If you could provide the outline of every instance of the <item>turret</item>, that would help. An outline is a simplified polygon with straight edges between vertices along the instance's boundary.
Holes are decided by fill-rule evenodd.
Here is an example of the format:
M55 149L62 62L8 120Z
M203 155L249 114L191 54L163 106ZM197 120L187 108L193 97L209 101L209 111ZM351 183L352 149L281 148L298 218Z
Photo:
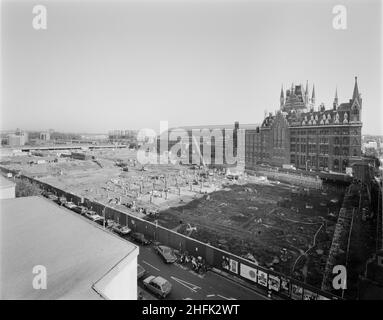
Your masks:
M312 93L311 102L312 105L315 105L315 85L313 85Z
M283 84L281 88L280 101L280 108L282 109L284 105L284 99Z
M355 75L355 81L352 99L350 100L351 110L351 122L357 122L361 121L361 114L362 102L361 95L360 95L357 81L357 77Z
M306 106L307 107L309 103L309 94L308 85L308 81L306 81L306 86L304 98Z

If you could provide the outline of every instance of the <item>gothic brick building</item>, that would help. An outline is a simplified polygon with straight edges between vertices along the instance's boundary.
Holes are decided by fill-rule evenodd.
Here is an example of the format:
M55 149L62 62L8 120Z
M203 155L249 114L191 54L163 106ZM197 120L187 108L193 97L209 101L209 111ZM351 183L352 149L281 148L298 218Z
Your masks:
M259 163L267 163L274 166L281 166L285 164L291 164L298 168L307 169L332 171L345 173L347 168L351 166L353 160L361 157L361 130L362 126L361 117L362 101L359 91L356 76L352 97L349 102L338 104L338 96L336 91L332 109L326 110L324 105L315 106L315 90L313 86L311 98L309 96L308 83L304 91L302 85L292 85L290 89L286 91L286 98L282 87L280 98L280 108L274 115L270 113L263 121L262 125L253 130L246 130L245 137L245 168L251 170Z

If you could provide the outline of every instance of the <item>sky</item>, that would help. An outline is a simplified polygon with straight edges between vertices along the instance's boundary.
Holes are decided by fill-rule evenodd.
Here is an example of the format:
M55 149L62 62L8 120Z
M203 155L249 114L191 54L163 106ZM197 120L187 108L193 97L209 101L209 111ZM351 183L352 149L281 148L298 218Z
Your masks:
M265 111L272 112L278 109L281 86L285 88L308 81L311 90L314 83L317 104L323 103L331 109L336 87L340 102L348 102L352 95L356 75L362 99L363 134L383 134L382 87L382 8L380 0L242 1L235 0L121 1L33 1L3 0L1 18L1 129L53 130L68 132L104 133L116 129L136 129L149 128L159 131L160 121L168 121L170 127L185 125L229 124L238 121L243 124L262 122ZM41 3L47 7L47 30L35 30L32 26L32 7ZM333 6L343 4L347 10L347 29L338 31L333 28Z

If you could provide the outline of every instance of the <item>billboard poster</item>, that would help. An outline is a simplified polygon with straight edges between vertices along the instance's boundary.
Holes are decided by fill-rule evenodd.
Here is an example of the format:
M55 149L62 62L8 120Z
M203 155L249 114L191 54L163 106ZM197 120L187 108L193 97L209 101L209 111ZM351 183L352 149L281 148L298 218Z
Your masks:
M307 289L304 289L303 298L303 300L317 300L318 295L315 293Z
M235 260L228 258L230 257L223 256L222 264L222 268L226 270L230 271L237 274L238 272L238 262Z
M259 284L263 286L267 287L267 273L260 270L258 270L258 284Z
M236 260L230 259L230 271L237 274L238 272L238 262Z
M295 300L302 300L303 288L300 286L293 284L292 283L291 291L292 289L291 293L291 297Z
M230 259L227 257L223 256L222 259L223 259L222 262L222 268L226 270L230 270Z
M281 293L282 293L288 296L290 295L290 283L289 279L285 278L286 277L281 277L281 284L280 289Z
M241 262L240 269L240 275L245 278L255 282L257 282L257 269L254 268L243 264Z
M269 279L268 281L269 285L269 289L273 290L277 292L279 292L280 288L280 278L277 276L269 274Z

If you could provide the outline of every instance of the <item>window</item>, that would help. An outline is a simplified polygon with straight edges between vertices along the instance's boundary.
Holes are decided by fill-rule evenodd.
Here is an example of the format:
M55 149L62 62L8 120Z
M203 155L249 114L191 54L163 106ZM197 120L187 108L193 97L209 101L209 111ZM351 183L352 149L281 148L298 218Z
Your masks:
M339 160L337 159L335 159L333 163L334 167L334 169L338 169L339 167Z

